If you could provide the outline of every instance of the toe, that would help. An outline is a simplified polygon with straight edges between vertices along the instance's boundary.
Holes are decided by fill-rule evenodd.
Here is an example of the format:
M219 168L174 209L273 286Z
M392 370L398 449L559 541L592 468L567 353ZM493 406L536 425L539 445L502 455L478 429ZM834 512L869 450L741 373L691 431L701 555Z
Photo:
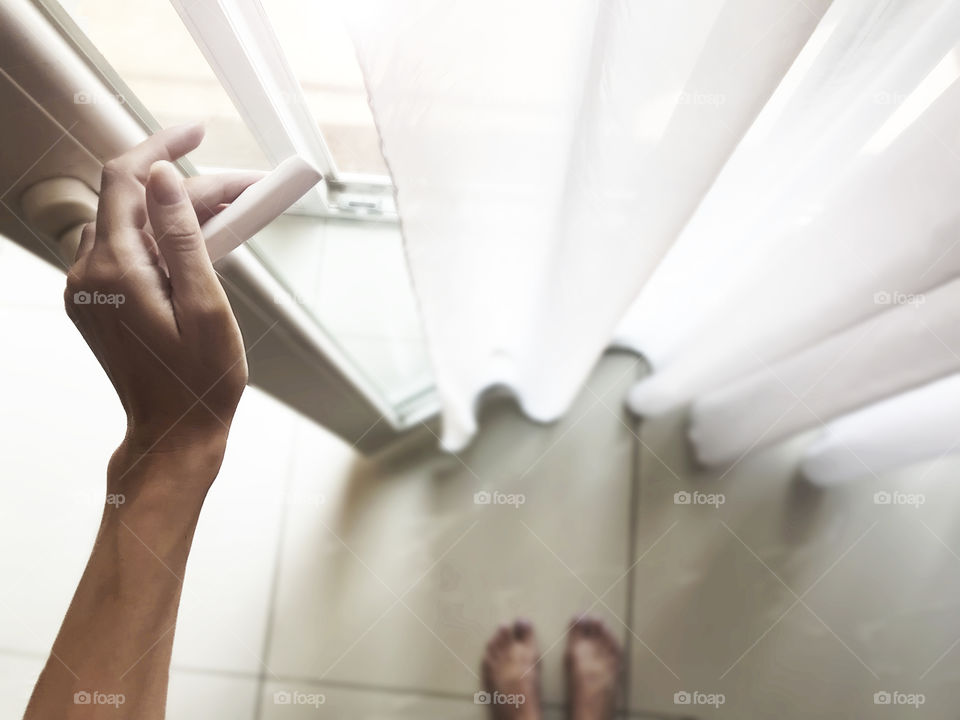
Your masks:
M584 635L586 626L585 623L587 619L585 615L577 615L570 620L569 631L571 637Z
M490 691L493 687L493 665L488 655L483 660L481 666L481 671L482 683L485 690Z
M602 622L595 617L587 616L581 620L580 626L581 625L583 634L590 637L599 637L604 629Z
M611 654L618 658L621 656L621 647L620 642L616 635L608 628L604 626L602 632L601 638L604 645Z
M505 625L500 625L494 632L487 643L486 650L487 657L495 657L503 648L509 640L510 634L510 629Z
M522 642L526 642L533 639L533 628L532 623L528 620L522 618L516 620L513 626L513 631L514 637Z

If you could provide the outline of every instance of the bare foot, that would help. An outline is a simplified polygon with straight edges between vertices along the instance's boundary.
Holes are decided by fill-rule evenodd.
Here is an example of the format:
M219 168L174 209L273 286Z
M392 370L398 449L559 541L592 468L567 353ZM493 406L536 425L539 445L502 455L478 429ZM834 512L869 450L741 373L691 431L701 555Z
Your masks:
M571 720L612 720L616 708L619 688L622 652L618 641L600 620L588 617L578 617L571 622L565 658Z
M477 702L488 702L493 720L541 720L540 693L539 653L531 623L518 619L512 626L501 625L488 643L482 666L485 693L477 695Z

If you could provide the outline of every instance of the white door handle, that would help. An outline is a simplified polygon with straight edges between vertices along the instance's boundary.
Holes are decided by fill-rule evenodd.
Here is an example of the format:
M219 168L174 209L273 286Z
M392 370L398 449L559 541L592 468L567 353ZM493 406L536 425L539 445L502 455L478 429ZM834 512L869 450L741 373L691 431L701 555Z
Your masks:
M298 156L292 156L281 163L269 174L249 187L227 207L204 224L202 229L211 260L216 262L252 236L284 211L322 179L322 175L309 163ZM96 219L98 195L82 181L72 177L57 177L38 182L26 190L21 197L21 204L25 220L33 229L58 240L61 257L69 264L73 263L83 225Z
M34 230L57 240L59 253L66 264L72 264L79 244L81 228L96 218L98 195L81 180L71 177L58 177L40 181L28 188L21 196L21 206L24 218Z

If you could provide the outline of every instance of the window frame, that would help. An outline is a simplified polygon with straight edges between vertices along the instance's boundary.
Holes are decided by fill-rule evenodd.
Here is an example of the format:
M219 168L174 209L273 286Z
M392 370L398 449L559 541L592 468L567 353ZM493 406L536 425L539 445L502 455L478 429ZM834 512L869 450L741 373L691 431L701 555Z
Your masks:
M323 173L323 179L288 211L293 214L394 223L399 222L394 197L394 188L389 176L340 172L318 124L309 109L306 98L259 0L223 0L211 3L192 3L181 0L168 0L176 12L264 154L274 166L295 153L307 159ZM121 96L138 122L151 133L161 128L158 122L60 4L55 0L30 0L58 29L66 41L78 52L101 81ZM180 164L182 170L192 175L198 174L197 168L184 159Z

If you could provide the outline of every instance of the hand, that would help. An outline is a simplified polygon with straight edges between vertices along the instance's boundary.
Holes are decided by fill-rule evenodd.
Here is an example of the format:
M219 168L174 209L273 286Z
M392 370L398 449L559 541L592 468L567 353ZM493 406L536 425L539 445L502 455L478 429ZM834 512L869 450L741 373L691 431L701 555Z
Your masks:
M218 466L226 436L248 376L242 337L224 291L213 268L199 226L262 175L242 173L184 179L170 162L199 146L204 134L201 126L184 126L160 131L134 149L104 165L96 222L85 227L75 261L67 275L65 309L112 381L127 416L127 434L123 447L133 455L169 453L199 447L219 449Z

